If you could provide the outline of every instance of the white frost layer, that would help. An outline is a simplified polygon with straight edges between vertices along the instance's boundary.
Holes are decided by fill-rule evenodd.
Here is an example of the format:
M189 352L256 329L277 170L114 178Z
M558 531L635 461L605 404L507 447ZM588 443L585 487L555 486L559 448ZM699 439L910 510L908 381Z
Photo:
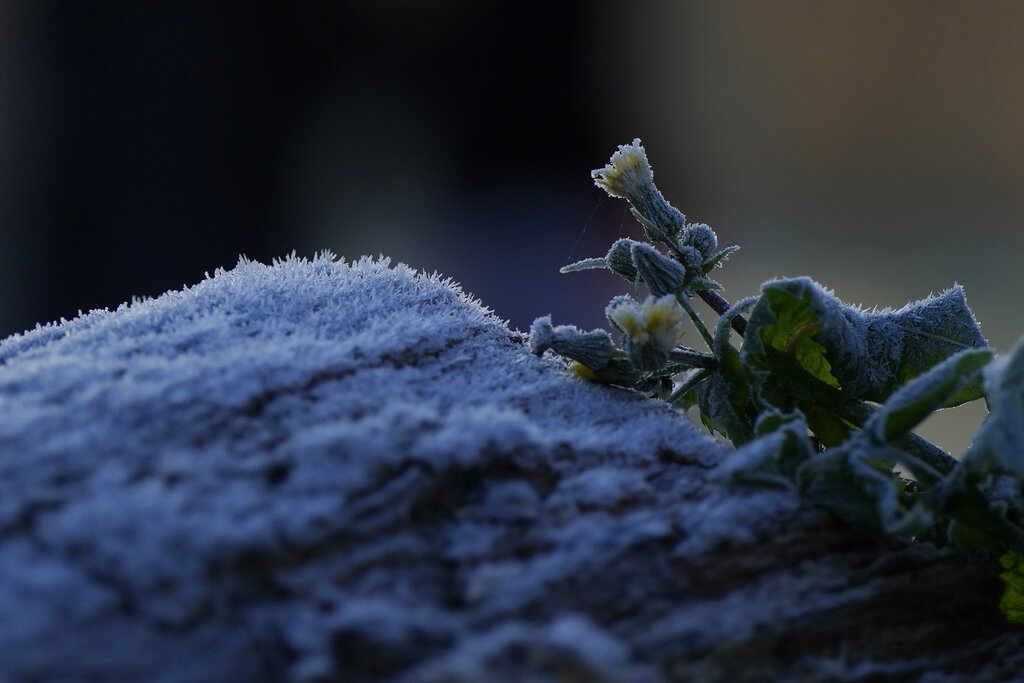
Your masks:
M503 541L487 528L542 519L565 520L536 532L553 549L535 560L484 562L464 573L464 598L490 616L542 598L547 585L637 544L671 534L671 512L642 510L656 495L640 470L679 461L707 468L724 452L666 407L630 392L596 386L568 376L557 361L530 355L518 335L448 281L370 258L349 264L326 253L310 260L291 257L268 266L246 260L187 289L36 329L0 342L0 616L0 676L71 679L84 670L132 678L158 666L166 680L217 680L222 665L243 672L261 632L225 588L248 558L287 557L296 549L310 553L329 539L371 537L408 519L416 494L448 469L472 472L500 459L528 470L550 469L559 483L550 494L516 482L487 484L478 506L432 536L393 533L376 546L345 550L344 561L391 552L430 558L449 552L446 562L478 562ZM382 617L419 603L418 615L441 609L413 583L377 585L371 577L358 587L375 610L350 608L320 622L301 609L271 618L294 650L311 652L294 672L330 651L329 630L365 618L367 633L393 621ZM295 585L314 599L323 568L295 566ZM578 511L633 505L642 509L601 523L600 517L573 519ZM391 637L401 639L425 622L398 622ZM571 619L550 626L555 635L585 628ZM687 518L690 542L700 545L700 521ZM469 621L440 620L456 639ZM215 646L219 659L193 656ZM678 500L662 483L660 496Z

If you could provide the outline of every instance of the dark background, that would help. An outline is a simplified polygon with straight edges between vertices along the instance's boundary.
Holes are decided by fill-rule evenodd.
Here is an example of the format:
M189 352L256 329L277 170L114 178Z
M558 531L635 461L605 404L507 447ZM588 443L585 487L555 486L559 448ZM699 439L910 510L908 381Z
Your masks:
M558 276L559 265L603 253L617 236L640 233L621 202L604 200L588 176L619 144L643 137L664 194L692 219L712 224L723 243L744 247L719 274L730 300L746 295L771 276L810 274L853 303L894 307L960 281L992 344L1005 351L1024 330L1021 304L1024 195L1024 4L1016 2L556 2L367 0L332 3L69 2L4 0L0 10L0 337L64 317L193 284L218 267L232 267L241 253L258 260L330 249L350 259L380 254L453 277L519 329L541 313L586 327L602 325L604 303L629 285L601 272Z

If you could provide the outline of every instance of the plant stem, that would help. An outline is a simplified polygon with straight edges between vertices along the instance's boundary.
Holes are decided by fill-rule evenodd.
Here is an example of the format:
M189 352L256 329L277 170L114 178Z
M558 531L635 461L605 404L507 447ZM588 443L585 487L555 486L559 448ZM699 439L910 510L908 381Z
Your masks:
M714 349L714 343L713 338L701 319L692 306L686 296L676 293L677 300L687 313L702 336L709 349Z
M949 474L957 465L958 461L940 448L913 432L909 432L895 441L897 445L911 455L919 459L943 475ZM862 428L875 409L862 400L843 402L841 416Z
M837 391L815 380L798 384L790 384L790 391L793 396L803 395L806 399L862 429L876 409L865 401L857 399L846 399ZM910 432L895 440L895 445L943 475L947 475L957 466L958 461L940 448L914 433Z
M670 361L682 364L692 368L712 369L717 365L717 361L713 356L701 353L693 349L682 347L673 349L669 353L669 357Z
M708 370L701 369L692 374L688 379L676 388L666 400L672 406L678 408L679 404L690 391L706 379L709 374Z
M706 303L720 316L726 313L731 305L728 301L712 290L702 290L698 294L702 300ZM742 336L746 333L747 322L742 315L736 314L731 321L731 326L736 332Z
M702 290L697 293L702 300L706 303L720 316L724 314L731 306L729 302L712 290ZM745 334L747 323L745 319L742 315L738 314L732 318L731 324L734 330L741 336ZM677 244L667 240L662 240L676 256L677 261L681 263L685 263L685 258ZM642 223L650 224L649 223L638 216Z

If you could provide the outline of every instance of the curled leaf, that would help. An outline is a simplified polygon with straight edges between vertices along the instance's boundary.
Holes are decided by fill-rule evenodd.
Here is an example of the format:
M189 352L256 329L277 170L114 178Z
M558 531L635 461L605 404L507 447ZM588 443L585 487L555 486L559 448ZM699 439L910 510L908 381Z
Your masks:
M861 313L866 329L867 356L856 385L858 394L867 400L882 401L900 386L963 349L988 346L977 322L967 304L963 289L958 284L940 294L909 304L898 310L873 313ZM946 403L947 408L982 396L979 381L964 388Z
M909 432L934 411L949 405L967 390L977 385L983 368L992 360L993 352L987 348L963 350L915 378L891 395L886 402L865 424L864 430L878 442L891 442Z
M1020 493L1024 493L1024 338L1018 342L1007 356L995 360L984 370L984 385L990 413L976 434L972 444L962 461L965 472L975 479L991 475L1008 475L1016 481Z
M985 342L959 287L954 287L941 295L920 301L893 312L866 312L843 303L833 293L807 278L771 281L763 286L761 300L751 314L747 341L744 347L744 362L753 369L759 397L771 404L781 400L779 393L785 394L784 384L812 379L842 391L843 398L883 402L903 384L964 349L985 346ZM961 387L939 407L955 405L980 396L980 380Z
M810 384L833 388L840 387L840 380L832 370L835 363L852 364L851 356L859 355L863 348L862 332L846 313L844 305L807 277L790 280L771 281L762 286L762 293L749 317L747 331L740 357L750 376L755 398L762 407L773 406L786 412L798 407L800 397L794 394L793 388Z
M760 415L755 426L756 439L739 449L733 457L722 463L716 473L716 478L728 484L755 485L792 489L796 488L795 478L797 469L816 454L808 436L806 419L799 413L784 414L778 411L771 410Z
M916 535L926 531L933 523L932 511L925 501L920 501L909 484L892 471L892 463L899 459L899 453L887 454L888 447L872 445L862 438L856 438L805 461L798 469L796 479L802 494L810 500L830 510L848 522L877 535L891 534Z

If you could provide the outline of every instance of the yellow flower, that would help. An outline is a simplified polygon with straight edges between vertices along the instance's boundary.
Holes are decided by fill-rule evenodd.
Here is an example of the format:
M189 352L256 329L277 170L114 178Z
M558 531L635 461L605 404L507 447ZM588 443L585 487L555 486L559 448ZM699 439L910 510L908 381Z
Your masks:
M685 216L667 202L653 182L653 173L644 148L637 137L629 144L619 146L607 165L591 172L595 183L610 196L624 198L631 204L634 214L644 226L646 233L651 240L665 242L678 246L678 236L686 224Z
M633 343L641 346L649 344L666 353L675 347L679 339L683 322L682 314L673 295L667 295L660 298L649 296L641 306L631 301L623 301L609 310L608 315L613 321Z
M603 189L611 196L632 200L653 183L653 174L644 148L640 143L640 139L636 138L629 145L620 145L605 167L591 171L596 185Z

